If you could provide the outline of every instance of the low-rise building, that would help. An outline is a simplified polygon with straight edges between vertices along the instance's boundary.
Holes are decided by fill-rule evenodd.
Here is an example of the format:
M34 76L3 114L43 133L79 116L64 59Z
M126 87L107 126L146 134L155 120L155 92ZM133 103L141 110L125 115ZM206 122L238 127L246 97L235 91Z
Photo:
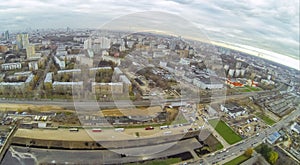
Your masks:
M124 90L124 92L130 92L132 89L132 85L131 81L127 78L128 77L124 75L120 75L120 80L123 84Z
M193 80L193 83L194 85L203 89L218 89L223 88L224 84L219 81L214 79L202 77L198 78L194 78Z
M10 70L21 69L22 67L21 63L4 63L6 64L1 64L1 69L4 70Z
M47 83L53 84L52 83L53 72L49 72L48 74L47 72L44 82L44 84Z
M290 128L291 128L291 130L299 134L300 134L300 125L296 122L292 124Z
M245 109L232 103L228 103L224 105L222 103L220 106L221 111L225 112L226 113L231 117L234 118L238 116L240 116L246 113Z
M60 60L58 57L54 56L54 60L57 65L58 65L60 69L65 69L65 65L66 67L65 62L64 60Z
M28 65L29 70L35 71L33 70L38 70L38 62L36 61L31 61L33 62L29 62Z
M60 82L56 81L52 83L53 90L54 92L67 93L77 93L83 90L83 81L77 82Z
M273 133L267 137L266 141L270 144L274 144L281 136L277 131Z
M92 85L92 91L93 93L108 94L122 94L123 92L123 83L121 82L111 83L113 82L107 83L99 83L93 82Z

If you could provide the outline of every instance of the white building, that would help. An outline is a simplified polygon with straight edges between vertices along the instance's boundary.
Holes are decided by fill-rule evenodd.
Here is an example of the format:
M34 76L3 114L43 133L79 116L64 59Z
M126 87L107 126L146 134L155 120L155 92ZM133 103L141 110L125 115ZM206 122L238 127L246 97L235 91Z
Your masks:
M92 85L92 91L93 93L104 94L122 94L123 92L123 83L121 82L111 83L113 82L107 83L99 83L93 82Z
M29 70L33 70L31 71L35 70L38 70L38 62L36 61L32 61L34 62L29 62L28 65Z
M183 65L190 65L190 60L187 58L180 58L180 59L179 63Z
M7 64L2 64L1 67L2 70L10 70L21 69L22 67L21 63L5 63Z
M300 125L299 124L295 122L295 123L292 124L290 128L291 128L291 130L299 134L300 134Z
M132 88L132 86L131 81L127 78L128 77L124 75L120 75L120 80L123 84L124 88L124 92L130 92Z
M27 59L37 58L35 56L35 46L31 44L26 47L26 51Z
M202 78L194 78L193 81L193 85L194 85L201 88L202 89L218 89L223 88L224 85L220 81L213 79L201 77Z
M60 60L58 57L54 56L54 60L56 64L61 68L59 69L65 69L65 61L64 60Z
M83 90L83 81L77 82L60 82L57 81L53 82L52 86L54 91L57 92L62 92L75 93L79 92Z
M222 103L220 106L221 111L225 112L226 113L233 118L238 117L236 116L240 116L246 113L245 109L239 106L235 105L231 103L230 103L223 105Z
M68 73L73 74L80 74L81 73L81 69L72 69L68 70L61 70L57 71L58 76L59 75Z
M51 83L52 85L52 82L53 72L49 72L48 74L47 72L45 79L44 78L44 83Z

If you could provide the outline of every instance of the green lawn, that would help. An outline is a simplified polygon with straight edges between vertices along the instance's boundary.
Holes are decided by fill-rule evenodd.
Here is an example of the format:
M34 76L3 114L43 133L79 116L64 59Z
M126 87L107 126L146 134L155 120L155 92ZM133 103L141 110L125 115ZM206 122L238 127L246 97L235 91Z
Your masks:
M212 119L214 120L209 120L209 122L215 129L224 139L227 143L232 144L233 144L242 140L242 138L238 135L228 126L226 124L224 121L216 119Z
M246 86L237 88L240 92L250 92L257 91L261 91L261 88L255 87Z
M175 119L171 124L174 124L172 125L177 124L181 124L188 123L188 122L185 117L184 117L182 113L179 112Z
M249 87L247 88L253 91L261 91L261 88L257 87Z
M276 123L276 122L267 116L263 114L258 112L257 114L256 112L256 116L263 120L265 123L271 126Z
M220 143L219 142L216 146L217 151L218 150L223 149L223 145Z
M244 156L246 155L242 155L240 156L239 156L236 158L224 164L225 165L238 165L245 161L249 159L251 157Z

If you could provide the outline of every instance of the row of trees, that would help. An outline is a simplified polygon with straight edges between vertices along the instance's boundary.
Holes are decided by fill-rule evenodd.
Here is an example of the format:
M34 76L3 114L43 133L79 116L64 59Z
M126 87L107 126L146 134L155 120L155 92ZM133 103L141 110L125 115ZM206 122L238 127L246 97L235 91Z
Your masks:
M272 149L272 148L265 144L262 144L256 151L260 153L269 163L274 165L276 162L278 158L279 157L277 152Z

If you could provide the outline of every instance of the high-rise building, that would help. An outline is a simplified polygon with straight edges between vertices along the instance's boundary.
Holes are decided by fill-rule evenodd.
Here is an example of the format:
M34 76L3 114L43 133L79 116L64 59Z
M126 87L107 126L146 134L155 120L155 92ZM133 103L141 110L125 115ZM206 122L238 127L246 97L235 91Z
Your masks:
M9 31L7 30L6 32L5 30L4 37L6 41L9 40Z
M27 59L35 58L35 46L33 45L29 45L26 47L26 51Z
M91 49L92 47L92 40L93 39L89 38L88 39L84 41L84 49Z
M85 41L84 42L84 49L91 49L95 52L99 53L102 49L109 49L111 45L111 39L110 39L106 37L98 37L100 38L93 39L89 38Z
M18 49L25 49L29 44L28 34L26 33L22 33L24 34L18 34L16 37L16 43L18 47Z
M29 41L28 34L23 34L22 38L22 42L23 48L25 48L29 45Z

